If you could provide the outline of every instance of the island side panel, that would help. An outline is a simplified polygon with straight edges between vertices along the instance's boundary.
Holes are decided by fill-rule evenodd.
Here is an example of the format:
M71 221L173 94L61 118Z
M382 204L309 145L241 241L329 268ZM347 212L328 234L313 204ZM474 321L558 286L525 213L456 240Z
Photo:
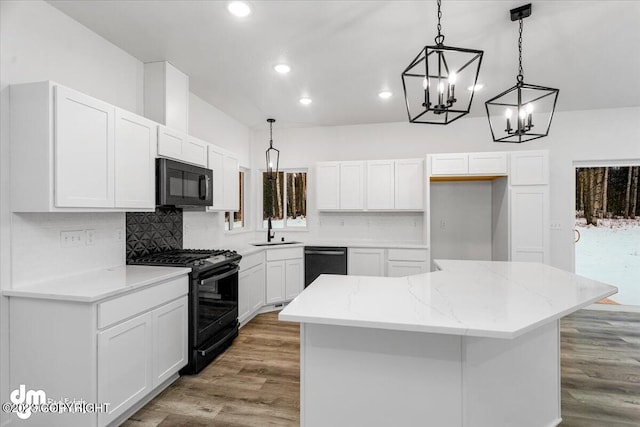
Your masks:
M560 364L559 321L553 321L514 339L503 339L468 337L463 337L463 427L547 427L556 426L561 422L560 393Z
M462 340L460 336L314 324L301 324L301 426L306 427L349 426L387 427L393 425L436 425L452 427L462 427L461 354Z

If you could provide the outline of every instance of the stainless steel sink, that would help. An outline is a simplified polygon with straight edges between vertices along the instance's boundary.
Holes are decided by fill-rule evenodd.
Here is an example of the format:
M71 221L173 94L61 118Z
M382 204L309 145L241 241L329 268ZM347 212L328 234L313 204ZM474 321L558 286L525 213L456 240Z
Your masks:
M257 246L275 246L282 245L297 244L302 242L294 241L273 241L273 242L253 243L250 245Z

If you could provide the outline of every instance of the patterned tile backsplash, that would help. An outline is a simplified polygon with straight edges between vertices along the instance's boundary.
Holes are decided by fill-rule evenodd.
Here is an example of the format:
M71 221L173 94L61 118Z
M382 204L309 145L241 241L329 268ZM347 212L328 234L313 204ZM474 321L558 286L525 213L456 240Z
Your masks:
M181 209L171 208L157 208L155 212L130 212L126 214L126 255L127 259L160 252L173 249L181 249L183 244L183 214Z

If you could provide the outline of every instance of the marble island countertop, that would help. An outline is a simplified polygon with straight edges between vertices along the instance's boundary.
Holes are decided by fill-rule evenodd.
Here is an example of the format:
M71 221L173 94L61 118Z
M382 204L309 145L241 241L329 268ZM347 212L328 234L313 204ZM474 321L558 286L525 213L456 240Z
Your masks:
M495 338L515 338L546 323L550 322L617 292L616 287L589 279L540 263L438 260L436 264L442 271L397 278L381 277L322 275L308 287L279 314L280 320L297 322L385 329Z
M2 295L10 297L19 297L62 300L90 303L118 295L162 281L188 274L192 269L180 267L129 266L122 266L108 269L89 272L40 282L15 289L2 290Z

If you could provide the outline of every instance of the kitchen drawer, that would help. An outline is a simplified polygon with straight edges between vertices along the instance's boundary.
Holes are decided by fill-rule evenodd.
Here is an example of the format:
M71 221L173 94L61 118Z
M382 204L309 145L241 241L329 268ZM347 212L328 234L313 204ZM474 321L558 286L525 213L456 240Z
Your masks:
M428 258L428 249L388 249L388 253L387 258L390 261L426 261Z
M249 255L243 256L241 260L239 265L240 267L240 271L245 271L251 268L264 262L264 252L263 251Z
M188 276L184 275L177 278L171 279L165 282L119 297L98 304L98 329L102 329L128 318L142 313L163 304L188 294Z
M266 261L274 261L300 258L303 258L303 247L297 248L288 248L268 249L266 255Z

